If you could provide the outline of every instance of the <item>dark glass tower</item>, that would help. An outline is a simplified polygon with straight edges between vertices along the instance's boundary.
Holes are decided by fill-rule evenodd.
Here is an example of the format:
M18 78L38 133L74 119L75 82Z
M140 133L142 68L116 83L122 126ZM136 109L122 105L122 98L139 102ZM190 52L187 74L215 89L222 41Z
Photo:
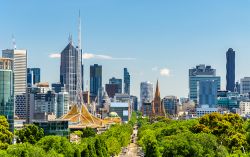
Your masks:
M35 84L40 82L41 76L40 72L40 68L27 68L27 85L30 86L34 85Z
M130 95L130 75L127 69L128 68L124 68L124 93Z
M233 92L235 87L235 50L234 52L232 48L229 48L227 52L226 53L226 57L227 61L226 66L227 73L226 74L226 90L231 91Z
M95 99L98 94L98 90L102 87L102 66L97 64L93 64L95 65L91 65L90 68L90 95L92 102Z

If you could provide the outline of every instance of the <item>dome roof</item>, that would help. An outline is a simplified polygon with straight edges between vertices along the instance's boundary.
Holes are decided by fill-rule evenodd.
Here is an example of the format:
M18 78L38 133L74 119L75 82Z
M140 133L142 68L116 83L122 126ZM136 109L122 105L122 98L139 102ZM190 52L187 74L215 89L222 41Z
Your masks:
M115 112L110 112L109 115L111 117L119 117L117 113Z

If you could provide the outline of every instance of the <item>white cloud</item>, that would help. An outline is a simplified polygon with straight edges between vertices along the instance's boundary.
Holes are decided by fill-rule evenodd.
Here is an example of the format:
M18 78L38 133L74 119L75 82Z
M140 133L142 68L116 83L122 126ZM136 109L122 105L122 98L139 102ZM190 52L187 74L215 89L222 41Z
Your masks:
M59 53L53 53L48 56L51 58L60 58L61 56L61 54Z
M90 59L96 57L92 54L88 53L85 53L82 55L83 59Z
M84 53L83 55L83 59L95 59L110 60L135 60L135 58L116 58L111 56L105 55L101 55L89 53Z
M116 58L111 56L105 55L101 55L89 53L83 53L82 57L84 57L82 58L86 60L89 59L94 59L109 60L135 60L135 58ZM60 54L58 53L53 53L48 56L51 58L60 58Z
M164 69L160 69L160 75L163 76L169 76L170 74L170 70L167 68L162 68Z

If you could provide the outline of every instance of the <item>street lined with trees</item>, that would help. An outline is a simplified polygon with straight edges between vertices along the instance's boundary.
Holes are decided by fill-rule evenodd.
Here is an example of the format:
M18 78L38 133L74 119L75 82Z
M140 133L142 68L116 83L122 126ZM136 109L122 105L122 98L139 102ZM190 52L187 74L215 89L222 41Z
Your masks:
M97 135L94 129L90 128L79 130L75 133L79 135L81 139L79 143L71 143L69 139L65 137L57 136L44 136L44 133L42 129L34 125L27 125L22 129L18 131L15 131L15 135L17 138L17 144L12 144L12 140L14 136L11 132L8 131L9 127L8 123L5 117L0 116L0 147L1 145L0 154L1 157L14 157L12 156L21 157L84 157L106 157L118 155L121 151L121 147L126 147L130 142L130 137L133 131L133 127L136 121L136 115L134 112L130 121L126 124L116 124L111 126L108 130L101 134Z

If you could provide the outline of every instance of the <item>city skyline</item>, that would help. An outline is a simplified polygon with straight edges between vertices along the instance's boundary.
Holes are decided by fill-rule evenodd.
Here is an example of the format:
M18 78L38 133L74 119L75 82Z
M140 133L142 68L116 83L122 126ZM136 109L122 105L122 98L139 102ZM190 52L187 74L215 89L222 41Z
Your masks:
M27 49L28 55L28 67L37 67L41 68L42 81L47 81L51 83L59 82L60 64L60 59L56 59L48 58L52 54L56 54L60 53L68 42L68 35L73 33L74 45L77 45L77 22L78 10L81 9L82 19L82 45L84 56L83 62L85 67L85 83L88 79L88 88L90 87L89 82L89 66L95 64L102 65L103 71L103 85L108 83L108 79L112 77L123 78L123 68L127 67L131 76L131 94L139 96L140 86L140 82L149 81L155 84L158 77L161 86L161 92L163 97L167 95L175 95L179 97L188 97L188 69L200 64L210 65L217 70L217 76L221 76L222 89L225 89L226 79L226 52L229 48L233 48L236 52L236 82L245 76L250 76L250 71L245 69L248 65L247 58L250 57L249 51L250 33L249 29L250 21L247 21L250 15L248 10L250 2L244 2L238 3L231 1L216 2L216 7L209 2L199 2L195 1L187 2L168 2L160 1L157 3L146 1L142 8L139 2L127 1L119 4L114 1L107 2L93 1L88 1L73 3L65 3L57 7L57 9L53 8L54 1L49 7L49 1L39 2L28 2L22 2L14 1L16 3L6 2L0 8L2 11L0 18L5 20L0 31L0 46L1 50L9 48L13 48L11 36L14 35L16 39L17 49L23 48ZM96 8L101 12L95 13ZM11 15L8 10L12 10ZM187 53L191 55L184 55Z

